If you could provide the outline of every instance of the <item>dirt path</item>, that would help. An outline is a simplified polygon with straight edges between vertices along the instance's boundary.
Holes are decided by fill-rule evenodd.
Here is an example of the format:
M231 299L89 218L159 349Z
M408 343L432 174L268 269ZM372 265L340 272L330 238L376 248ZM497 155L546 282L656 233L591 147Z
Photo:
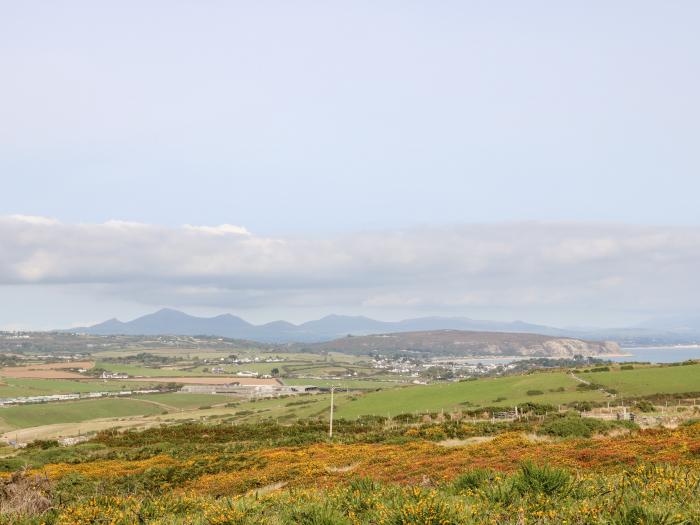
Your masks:
M575 380L582 383L586 385L590 385L592 383L589 381L584 379L577 376L572 372L569 375Z
M183 409L181 408L166 404L161 402L150 400L133 397L128 398L134 401L136 401L157 406L158 406L170 411L183 411Z

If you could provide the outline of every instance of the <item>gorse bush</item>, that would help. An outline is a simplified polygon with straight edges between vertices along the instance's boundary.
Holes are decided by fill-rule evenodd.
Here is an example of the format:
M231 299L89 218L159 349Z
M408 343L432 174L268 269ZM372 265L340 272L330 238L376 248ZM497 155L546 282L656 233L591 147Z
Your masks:
M452 486L456 492L472 491L481 488L495 478L495 474L493 472L486 469L472 469L460 475L452 482Z
M594 434L604 434L615 428L630 428L630 425L622 425L623 422L611 421L607 421L586 417L581 417L577 414L569 414L563 415L555 415L545 422L538 433L560 437L590 437ZM632 428L636 427L632 422Z
M671 512L657 512L650 508L646 508L639 505L624 505L615 513L610 522L613 525L691 525L691 523L681 516L672 514Z
M303 503L297 507L289 509L285 514L284 517L286 523L300 525L351 525L351 521L337 509L327 504L313 503Z
M623 436L534 439L524 433L555 423L569 425L572 421L586 425L589 419L569 414L545 416L543 423L520 422L484 424L460 421L386 425L386 421L338 422L344 441L329 442L321 422L287 425L187 425L151 429L145 432L102 433L96 441L73 447L22 450L16 459L35 462L39 466L13 478L6 475L0 499L0 525L337 525L517 525L700 524L700 424L690 424L674 429L635 431ZM482 436L467 446L446 447L431 440L436 436ZM24 505L22 482L13 480L42 480L35 485L25 483L41 506Z
M525 462L521 466L519 470L513 479L513 488L522 495L531 493L552 496L566 494L570 492L573 486L571 476L567 471L559 468L554 468L546 465L539 466L531 462Z

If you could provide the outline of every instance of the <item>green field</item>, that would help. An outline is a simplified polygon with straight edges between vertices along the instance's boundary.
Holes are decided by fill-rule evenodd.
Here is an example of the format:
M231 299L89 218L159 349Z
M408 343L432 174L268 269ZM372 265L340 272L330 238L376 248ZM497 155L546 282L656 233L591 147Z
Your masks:
M215 367L220 367L224 369L226 374L234 374L241 371L251 371L261 374L271 374L272 370L276 368L284 374L296 374L320 376L342 375L352 372L369 375L377 371L362 364L349 356L323 356L312 354L281 354L285 361L268 363L256 362L241 364L220 364L215 362L195 367L188 366L186 362L177 363L169 367L160 368L127 363L123 363L101 360L96 363L96 368L101 368L114 372L126 373L131 376L154 377L165 377L172 376L180 377L210 375L210 370ZM222 357L221 353L214 357ZM264 355L259 357L274 357Z
M176 409L189 409L215 405L223 404L235 401L235 399L224 395L208 394L169 393L161 394L150 394L138 396L133 396L132 399L139 399L163 404Z
M0 378L0 398L71 393L81 393L106 391L132 390L138 388L146 388L148 383L125 382L94 380L42 379L30 378Z
M0 419L3 423L2 428L23 428L60 423L76 423L101 418L122 417L159 414L163 412L163 407L143 401L130 399L98 399L69 402L51 403L8 407L0 409Z
M254 422L263 419L271 419L279 421L301 419L319 415L328 411L330 407L330 394L319 394L318 395L298 396L262 400L253 402L244 402L229 411L235 416L237 421ZM334 402L338 406L345 401L346 394L337 394Z
M530 402L556 404L582 400L591 400L602 401L606 397L599 391L580 391L576 389L578 382L563 372L504 377L454 383L402 387L364 394L351 401L338 406L337 417L353 418L367 414L372 414L384 416L410 412L418 412L469 408L471 406L514 406L521 403ZM541 390L545 394L531 396L526 393L530 390ZM562 387L565 391L556 391ZM465 407L464 402L471 404Z
M117 363L105 361L98 361L95 365L96 368L102 368L109 371L129 374L131 376L158 377L184 376L203 375L200 373L196 373L179 370L171 368L155 368L129 364Z
M349 388L350 389L365 389L367 390L392 388L408 384L404 381L399 381L395 378L385 381L376 380L373 378L365 380L359 379L341 379L339 380L325 379L286 378L281 381L286 385L291 385L329 387L333 386L339 389Z
M623 396L641 396L659 393L669 393L700 392L700 364L695 365L636 368L632 370L621 370L617 369L607 372L582 373L577 375L583 379L615 389Z

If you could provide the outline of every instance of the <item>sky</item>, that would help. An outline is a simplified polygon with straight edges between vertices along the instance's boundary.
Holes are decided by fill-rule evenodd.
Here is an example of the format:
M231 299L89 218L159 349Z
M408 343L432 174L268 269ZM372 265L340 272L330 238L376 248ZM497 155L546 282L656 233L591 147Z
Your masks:
M204 316L229 311L258 323L281 318L299 322L331 313L362 314L388 320L427 315L451 315L565 325L620 326L663 315L689 315L697 311L700 225L700 103L700 4L694 1L646 1L240 2L222 1L0 2L0 329L45 329L94 323L115 316L125 320L167 305Z

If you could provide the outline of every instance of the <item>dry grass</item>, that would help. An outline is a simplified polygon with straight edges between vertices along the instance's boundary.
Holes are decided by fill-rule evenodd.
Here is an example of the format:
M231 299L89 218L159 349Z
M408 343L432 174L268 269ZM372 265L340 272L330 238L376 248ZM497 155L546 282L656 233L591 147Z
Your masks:
M5 367L0 369L0 376L11 378L29 378L52 379L85 379L85 376L74 372L68 371L68 369L77 369L82 368L89 369L94 366L94 362L90 361L82 361L80 362L70 362L52 363L36 364L27 366L13 367Z
M45 475L31 474L28 470L24 469L14 473L8 478L0 480L0 514L4 515L27 516L36 516L46 511L52 506L51 495L52 485Z
M216 376L212 377L204 376L197 377L193 376L176 376L174 377L148 377L147 381L151 383L166 383L189 384L220 385L235 383L242 385L282 385L279 380L272 378L248 378L232 376ZM130 378L123 381L131 381L144 382L145 378Z

